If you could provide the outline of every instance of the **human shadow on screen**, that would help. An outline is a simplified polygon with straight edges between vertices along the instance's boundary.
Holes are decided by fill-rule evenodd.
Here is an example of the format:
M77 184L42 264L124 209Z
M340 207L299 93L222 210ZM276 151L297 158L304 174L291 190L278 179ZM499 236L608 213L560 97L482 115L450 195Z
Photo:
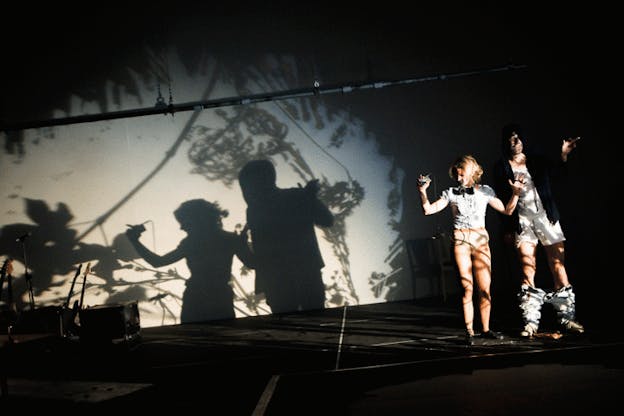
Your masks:
M332 213L317 196L320 184L317 180L309 181L305 187L284 189L276 187L276 171L271 161L263 159L251 161L244 165L239 174L239 182L247 207L247 226L250 232L252 249L255 257L256 280L255 285L256 296L263 292L273 313L278 313L302 310L324 309L325 304L325 290L321 270L324 266L315 231L315 226L330 227L335 223Z
M221 209L218 203L209 202L203 199L193 199L182 203L174 212L174 216L187 236L181 240L176 248L166 254L160 255L153 252L140 242L140 236L146 230L143 225L130 226L125 233L139 255L153 267L158 268L185 259L191 275L187 280L182 300L181 322L185 323L221 319L235 319L234 294L231 284L231 274L232 262L235 255L248 267L253 267L253 257L246 240L246 233L227 232L223 229L222 218L228 215L228 211Z

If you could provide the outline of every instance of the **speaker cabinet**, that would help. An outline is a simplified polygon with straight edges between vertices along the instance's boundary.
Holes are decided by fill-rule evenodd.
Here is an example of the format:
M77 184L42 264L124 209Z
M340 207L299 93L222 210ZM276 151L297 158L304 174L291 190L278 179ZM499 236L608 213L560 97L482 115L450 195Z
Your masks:
M80 337L81 341L111 341L115 342L124 341L129 341L138 338L140 331L140 319L137 301L125 304L99 305L83 309L79 312L80 328Z
M64 331L61 315L62 308L55 306L46 306L30 310L26 310L19 313L16 319L14 327L12 332L16 334L45 334L62 336Z

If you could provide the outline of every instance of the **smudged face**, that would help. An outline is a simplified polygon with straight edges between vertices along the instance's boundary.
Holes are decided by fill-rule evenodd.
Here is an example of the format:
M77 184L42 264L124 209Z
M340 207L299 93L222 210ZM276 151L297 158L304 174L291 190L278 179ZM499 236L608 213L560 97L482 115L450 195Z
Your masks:
M456 173L457 171L457 181L459 185L466 187L472 187L474 184L474 179L473 179L475 172L476 168L473 163L466 163L462 166L457 168Z
M511 156L513 156L519 154L523 152L523 144L521 139L517 132L512 132L511 136L509 137L510 151Z

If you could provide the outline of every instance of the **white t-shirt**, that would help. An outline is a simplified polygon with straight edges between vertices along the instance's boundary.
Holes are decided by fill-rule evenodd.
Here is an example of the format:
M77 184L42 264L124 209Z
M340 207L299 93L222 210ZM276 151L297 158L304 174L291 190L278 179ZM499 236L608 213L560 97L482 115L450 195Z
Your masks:
M494 191L489 185L480 185L474 188L474 193L470 194L467 192L458 192L458 188L452 187L442 192L441 198L448 200L452 210L453 220L453 229L481 228L485 227L485 217L487 206L490 200L496 196Z

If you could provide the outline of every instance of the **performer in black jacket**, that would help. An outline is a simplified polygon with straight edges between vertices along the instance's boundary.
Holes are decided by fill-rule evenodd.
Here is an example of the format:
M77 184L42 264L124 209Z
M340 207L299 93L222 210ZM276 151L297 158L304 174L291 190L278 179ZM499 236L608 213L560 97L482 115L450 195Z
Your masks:
M509 217L502 216L503 229L506 234L506 241L514 241L520 260L522 275L521 289L518 296L524 323L520 336L531 337L537 333L543 303L551 303L556 311L558 320L564 330L576 333L584 332L583 326L575 320L575 295L564 264L564 245L565 237L559 222L560 216L553 195L551 177L555 169L563 169L571 151L576 147L579 137L563 139L560 157L552 159L531 151L519 125L509 124L503 128L501 146L502 156L494 168L494 184L496 193L505 201L511 192L507 181L521 178L524 182L524 189L521 193L516 211ZM536 248L538 243L542 243L554 282L554 291L549 293L535 286L536 262Z

